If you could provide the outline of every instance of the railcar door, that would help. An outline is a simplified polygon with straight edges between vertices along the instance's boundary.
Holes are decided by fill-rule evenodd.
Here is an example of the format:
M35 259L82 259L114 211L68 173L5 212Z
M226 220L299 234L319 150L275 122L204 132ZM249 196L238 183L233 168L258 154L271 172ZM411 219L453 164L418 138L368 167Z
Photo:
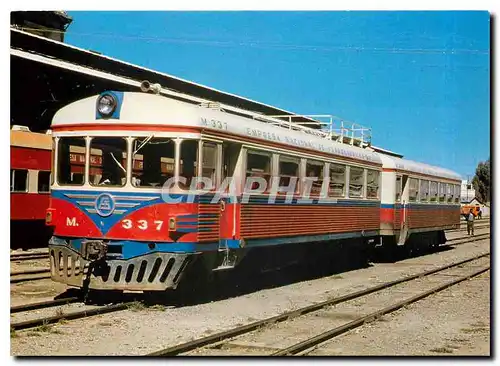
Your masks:
M400 183L400 202L399 215L400 221L398 245L404 245L406 241L408 235L409 227L408 217L410 205L409 204L409 183L410 181L408 175L400 175L396 177L396 189L398 189L398 178Z
M221 146L221 182L219 190L221 194L220 205L219 231L220 235L219 240L219 251L221 254L222 260L217 270L234 268L239 259L234 250L240 248L239 232L240 212L240 205L238 202L238 184L239 178L238 169L241 152L241 144L225 141Z

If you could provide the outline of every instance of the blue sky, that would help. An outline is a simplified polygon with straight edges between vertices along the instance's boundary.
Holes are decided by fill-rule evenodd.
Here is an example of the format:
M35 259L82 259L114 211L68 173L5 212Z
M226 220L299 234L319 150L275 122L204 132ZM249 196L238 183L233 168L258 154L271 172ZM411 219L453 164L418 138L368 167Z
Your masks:
M68 30L65 42L113 57L298 113L307 114L333 114L372 128L373 144L403 154L406 158L452 169L465 176L474 174L477 163L490 157L490 91L489 14L484 12L339 12L69 12L74 19Z

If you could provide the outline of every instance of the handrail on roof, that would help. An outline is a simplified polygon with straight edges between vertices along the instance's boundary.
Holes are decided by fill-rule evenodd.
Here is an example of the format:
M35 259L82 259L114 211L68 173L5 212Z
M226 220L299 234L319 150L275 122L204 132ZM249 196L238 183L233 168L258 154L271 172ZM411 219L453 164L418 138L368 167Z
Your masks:
M295 114L275 115L265 115L249 111L244 111L255 120L291 130L299 131L305 133L332 140L337 142L365 148L371 145L371 129L353 122L349 122L333 115L322 114L312 115L299 115ZM219 103L205 101L198 104L201 107L219 110L224 112ZM310 128L306 125L312 125L319 126L319 129ZM299 118L303 120L301 121L293 121ZM303 121L305 119L308 120L313 119L309 122Z
M318 114L314 115L273 115L265 116L285 122L288 128L291 130L293 125L300 125L309 130L313 130L317 132L321 131L323 136L324 137L341 143L345 143L363 148L371 145L371 128L368 128L356 123L348 121L333 115L327 114ZM311 122L294 121L293 120L299 118L311 118L315 120ZM311 124L320 126L319 131L305 126Z

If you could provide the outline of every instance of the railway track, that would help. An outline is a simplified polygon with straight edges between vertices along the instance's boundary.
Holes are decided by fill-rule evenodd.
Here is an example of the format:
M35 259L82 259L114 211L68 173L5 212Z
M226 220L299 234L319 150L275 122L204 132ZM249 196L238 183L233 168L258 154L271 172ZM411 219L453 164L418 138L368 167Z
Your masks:
M311 306L262 321L250 324L242 328L244 332L252 331L257 328L311 312L316 311L327 306L338 304L353 299L402 283L410 281L414 279L429 275L470 262L482 257L489 255L489 253L474 257L442 267L390 282L340 297L331 301ZM91 306L83 310L57 314L52 316L42 317L25 321L11 323L11 330L19 330L37 327L43 325L56 323L62 320L72 320L129 309L136 301L134 301L97 307ZM20 305L11 307L11 314L64 305L82 301L81 297L77 296L67 298ZM238 335L241 330L227 332L222 335L215 335L207 338L213 341L217 338L217 341L233 336ZM473 240L470 236L464 241L460 242L457 240L456 245L463 243L483 239L490 234L477 235ZM169 350L162 354L172 354L173 350ZM37 275L38 270L32 270L33 275Z
M21 253L11 254L10 259L12 261L26 261L40 259L48 259L48 253L42 252L31 252L27 253ZM460 224L460 229L455 229L447 230L446 232L450 233L455 232L466 231L466 225L463 223ZM488 228L490 225L489 221L488 223L480 225L476 224L475 226L475 230L476 230L484 228Z
M489 265L483 266L479 269L468 272L451 281L447 281L408 298L395 302L390 305L364 315L358 316L360 310L356 311L355 319L351 321L315 334L295 343L281 347L263 346L263 342L240 343L243 337L254 336L258 339L267 332L267 339L272 341L286 340L278 328L282 324L281 331L289 324L293 330L290 334L296 335L296 330L305 329L305 333L315 330L318 321L309 323L302 327L291 323L308 316L310 320L314 319L313 314L320 314L330 320L329 322L320 322L319 324L329 324L338 315L332 307L365 297L371 294L379 293L399 285L414 281L420 281L424 278L437 277L447 271L458 269L462 266L489 256L488 252L454 263L358 291L341 296L336 298L288 312L269 318L238 327L222 332L170 347L148 354L148 356L203 355L224 355L235 354L234 349L242 348L251 354L263 354L279 356L299 354L337 336L405 306L473 277L481 274L489 270ZM274 335L272 329L278 329Z
M31 270L11 272L10 282L12 284L39 280L50 279L50 268L40 268ZM478 234L473 237L467 236L456 238L451 239L447 241L446 245L458 245L471 242L482 240L487 238L491 235L488 233L481 233L483 234Z

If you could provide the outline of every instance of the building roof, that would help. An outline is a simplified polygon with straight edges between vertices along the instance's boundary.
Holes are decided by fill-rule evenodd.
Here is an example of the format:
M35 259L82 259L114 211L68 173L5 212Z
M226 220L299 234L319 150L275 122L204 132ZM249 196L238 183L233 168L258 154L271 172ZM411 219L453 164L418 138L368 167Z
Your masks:
M147 80L153 83L158 83L164 88L184 94L234 107L267 115L298 115L292 112L240 96L222 91L170 75L129 63L87 50L25 32L11 27L11 56L23 58L36 62L42 62L47 59L59 61L66 64L78 66L69 71L81 74L83 70L92 71L86 74L91 76L94 82L100 82L104 74L111 76L107 81L114 81L119 78L137 82ZM302 117L295 117L293 121L312 123L317 122L314 118ZM81 82L89 84L88 78L83 77ZM311 128L320 128L320 125L309 124ZM54 62L51 67L61 67ZM70 102L77 98L70 98Z

